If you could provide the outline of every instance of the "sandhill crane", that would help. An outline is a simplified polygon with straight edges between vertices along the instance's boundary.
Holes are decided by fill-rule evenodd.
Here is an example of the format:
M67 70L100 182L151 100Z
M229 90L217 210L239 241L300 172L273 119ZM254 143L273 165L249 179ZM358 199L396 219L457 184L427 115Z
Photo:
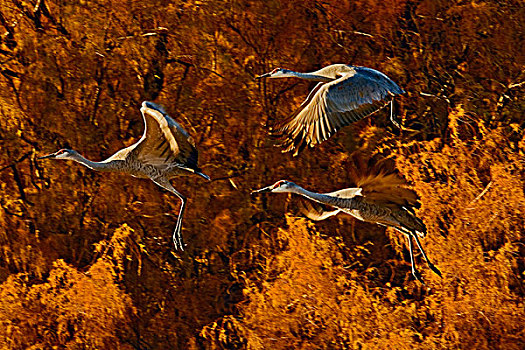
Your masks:
M319 82L309 94L306 99L294 113L277 126L276 134L280 136L282 141L281 145L286 148L282 152L294 151L294 156L298 155L307 145L312 147L326 140L341 128L368 116L390 104L390 119L399 128L399 124L395 117L393 109L393 95L405 93L402 89L386 75L374 69L343 64L334 64L310 73L301 73L281 68L277 68L270 72L256 77L256 79L294 77Z
M186 202L186 198L173 187L169 180L175 176L195 174L209 180L208 176L202 173L198 166L198 153L193 140L185 130L167 114L162 107L154 103L146 101L142 103L141 111L145 127L144 132L140 140L134 144L119 151L107 159L99 162L90 161L74 150L62 149L54 153L41 157L37 159L59 159L72 160L94 170L105 171L116 171L126 173L139 178L149 178L157 185L175 194L181 201L179 213L173 236L173 241L176 249L184 250L184 246L181 232L182 220Z
M293 193L298 194L320 204L330 206L334 210L323 210L320 205L316 208L310 203L306 204L305 215L314 221L323 220L340 212L349 214L362 221L376 223L380 225L392 227L398 231L407 235L410 255L412 273L417 280L423 282L420 274L415 266L412 239L414 239L430 269L441 277L441 271L430 262L417 236L425 237L427 231L423 222L415 216L408 201L390 200L391 196L383 196L372 191L368 197L366 186L355 188L348 188L329 193L317 193L309 191L292 182L281 180L272 185L252 192L257 193L271 192L278 193Z

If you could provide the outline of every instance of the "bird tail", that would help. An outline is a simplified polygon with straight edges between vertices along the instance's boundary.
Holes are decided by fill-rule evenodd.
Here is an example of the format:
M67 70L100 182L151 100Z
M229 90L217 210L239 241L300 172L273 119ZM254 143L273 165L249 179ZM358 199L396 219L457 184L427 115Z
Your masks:
M427 234L427 230L426 226L421 219L415 216L413 216L418 224L418 227L416 228L416 232L420 237L424 238Z
M405 211L398 217L399 226L395 228L401 231L408 234L415 233L422 238L426 237L427 233L427 229L426 226L422 220L408 211L404 207Z

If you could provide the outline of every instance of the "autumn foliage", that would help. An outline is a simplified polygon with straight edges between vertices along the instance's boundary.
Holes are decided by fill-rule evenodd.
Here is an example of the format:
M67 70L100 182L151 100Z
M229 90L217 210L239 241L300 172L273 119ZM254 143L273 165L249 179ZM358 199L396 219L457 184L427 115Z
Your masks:
M344 1L112 1L0 0L0 348L14 349L525 349L525 257L525 89L525 6L522 1L366 0ZM332 63L347 63L380 69L407 91L395 102L403 130L391 125L387 110L347 127L322 144L295 157L280 152L268 135L272 125L296 109L313 85L292 79L257 81L252 78L278 67L310 72ZM389 159L421 199L417 215L425 222L429 233L422 244L444 277L435 276L417 255L417 262L427 284L423 285L412 277L405 238L396 231L356 220L342 214L314 224L299 214L297 197L280 194L250 197L250 191L286 178L320 193L354 186L350 175L356 153L366 160ZM200 166L212 181L190 176L173 180L174 186L189 199L182 230L188 248L184 252L174 251L171 237L179 207L178 199L149 181L112 173L97 173L76 163L38 160L38 156L66 147L75 149L90 159L101 160L138 140L144 131L139 109L143 100L159 102L194 138L200 153Z

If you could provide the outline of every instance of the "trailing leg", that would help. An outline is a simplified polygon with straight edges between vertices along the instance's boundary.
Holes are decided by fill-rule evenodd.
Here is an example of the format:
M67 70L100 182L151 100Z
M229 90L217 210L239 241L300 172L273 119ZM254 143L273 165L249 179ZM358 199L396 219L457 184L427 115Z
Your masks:
M432 263L431 262L427 256L417 236L417 234L413 234L414 237L417 245L421 252L423 256L423 257L427 263L427 264L432 271L441 277L442 277L442 275L439 269Z
M397 117L394 112L394 100L393 97L390 103L390 119L395 126L399 128L401 128L400 121Z
M184 196L183 196L179 193L178 195L181 200L181 204L179 212L178 218L175 229L173 235L173 241L175 248L176 249L180 249L182 252L184 249L184 244L182 235L181 231L182 227L182 220L185 208L186 200Z
M408 233L407 238L409 245L409 249L411 264L412 273L414 277L422 283L424 284L421 275L417 269L416 270L415 264L413 250L413 246L412 239L413 235Z
M184 245L182 236L181 232L183 215L185 210L186 198L173 187L169 181L169 180L161 178L162 179L157 179L151 180L161 187L169 191L177 196L181 200L181 204L177 221L173 235L173 242L176 249L184 250Z

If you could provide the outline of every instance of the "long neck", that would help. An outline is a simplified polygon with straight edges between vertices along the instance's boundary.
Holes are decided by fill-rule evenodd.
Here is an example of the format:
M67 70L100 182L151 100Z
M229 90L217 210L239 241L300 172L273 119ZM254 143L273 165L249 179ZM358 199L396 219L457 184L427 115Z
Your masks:
M79 154L76 154L74 158L69 158L72 160L84 165L89 168L99 171L110 171L119 170L120 168L119 166L122 161L120 160L107 160L99 162L95 162L88 159Z
M317 72L306 73L296 72L291 71L289 74L295 77L307 80L315 81L328 82L334 80L332 78L321 75L316 74Z
M346 208L353 209L355 206L355 201L351 198L340 198L318 193L312 192L305 189L299 186L295 186L297 187L290 188L290 192L298 194L322 204L326 204L334 207L341 208Z

